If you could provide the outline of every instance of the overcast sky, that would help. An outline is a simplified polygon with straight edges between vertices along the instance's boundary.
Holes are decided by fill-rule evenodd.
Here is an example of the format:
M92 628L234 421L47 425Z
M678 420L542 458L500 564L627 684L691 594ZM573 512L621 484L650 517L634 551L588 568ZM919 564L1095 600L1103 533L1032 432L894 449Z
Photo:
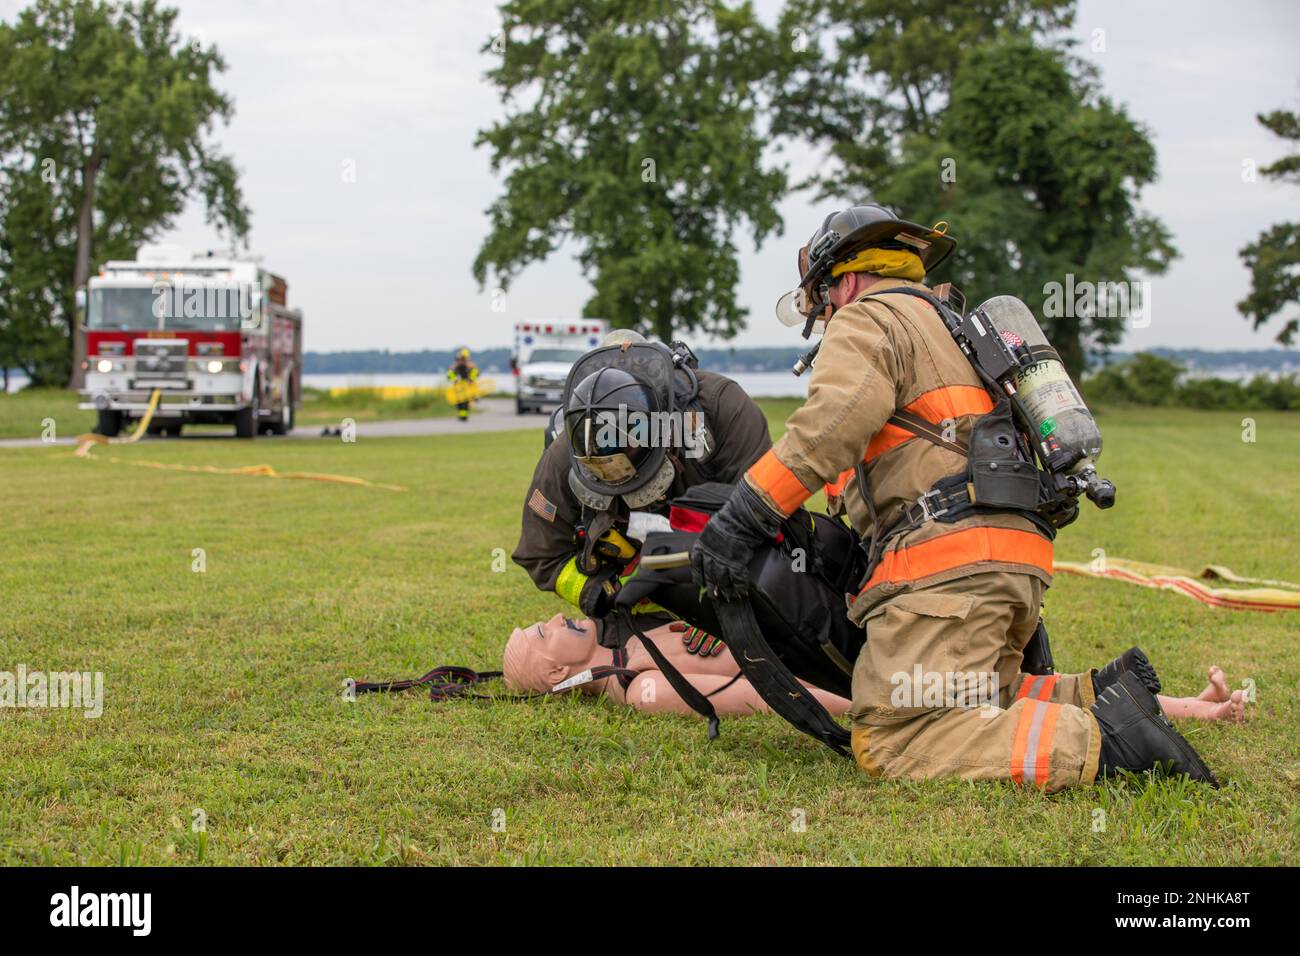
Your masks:
M237 161L253 216L252 249L290 282L290 301L305 310L307 348L319 351L368 348L412 349L507 345L515 320L576 316L590 292L568 250L526 270L512 287L503 312L492 311L491 290L478 291L469 264L488 228L484 211L501 187L489 169L487 151L473 148L476 131L501 113L496 95L482 78L491 56L478 51L498 26L494 5L484 0L171 0L181 11L181 30L219 47L229 66L218 82L235 100L236 116L215 135ZM1099 65L1104 91L1150 129L1158 149L1160 180L1144 192L1141 203L1170 227L1182 256L1165 276L1153 279L1150 326L1130 331L1122 347L1266 348L1273 334L1254 333L1234 309L1249 283L1235 252L1274 222L1296 219L1300 188L1242 179L1243 161L1265 164L1283 154L1283 145L1255 121L1255 113L1300 106L1300 4L1291 0L1237 0L1233 3L1082 0L1075 30L1079 53ZM791 282L793 252L827 211L798 195L782 204L786 235L769 238L760 251L740 236L743 282L740 299L750 310L750 326L735 345L788 345L798 336L776 323L770 307ZM198 207L190 209L167 239L200 250L218 243ZM771 23L780 0L758 0L757 9ZM0 0L0 17L11 20L24 3ZM1092 51L1097 30L1104 31L1104 52ZM353 163L355 182L345 182L344 163ZM789 157L801 166L817 157ZM972 290L983 298L998 290Z

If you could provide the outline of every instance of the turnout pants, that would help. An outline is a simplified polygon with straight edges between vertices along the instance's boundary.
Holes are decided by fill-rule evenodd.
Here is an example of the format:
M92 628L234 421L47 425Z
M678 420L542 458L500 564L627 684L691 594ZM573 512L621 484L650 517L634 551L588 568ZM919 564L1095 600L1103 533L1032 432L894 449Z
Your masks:
M1098 771L1101 732L1088 708L1094 701L1091 674L1034 676L1020 673L1021 653L1037 628L1044 583L1031 575L999 571L981 573L888 597L866 615L867 640L857 660L852 680L852 749L859 766L874 776L920 779L947 776L986 780L1003 779L1051 790L1093 782Z

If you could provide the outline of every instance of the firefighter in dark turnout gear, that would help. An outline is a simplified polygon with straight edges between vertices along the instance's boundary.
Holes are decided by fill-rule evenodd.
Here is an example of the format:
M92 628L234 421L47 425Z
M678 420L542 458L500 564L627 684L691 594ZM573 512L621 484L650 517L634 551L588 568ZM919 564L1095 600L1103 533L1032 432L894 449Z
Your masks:
M523 502L520 540L512 556L541 590L553 591L601 624L601 643L612 647L626 636L611 613L624 569L635 556L637 526L666 526L667 502L691 487L710 481L735 482L772 446L765 415L737 383L719 374L697 370L689 350L640 341L621 333L610 336L621 351L640 350L648 357L628 367L602 367L567 387L564 426L542 454ZM615 422L620 405L628 416L664 411L662 398L670 389L673 408L694 435L688 447L649 448L601 425ZM645 381L659 355L667 356L659 384ZM647 617L645 627L658 623Z

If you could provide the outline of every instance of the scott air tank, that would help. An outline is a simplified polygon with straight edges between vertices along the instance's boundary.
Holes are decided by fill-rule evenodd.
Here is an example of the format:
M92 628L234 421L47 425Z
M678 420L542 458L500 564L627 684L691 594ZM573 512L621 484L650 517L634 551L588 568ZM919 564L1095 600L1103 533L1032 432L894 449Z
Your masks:
M1039 446L1042 459L1052 473L1077 476L1086 482L1096 474L1096 463L1102 450L1102 438L1096 422L1061 362L1058 354L1050 345L1030 309L1019 299L1009 294L989 299L975 310L973 318L987 320L1018 359L1018 365L1008 372L1025 426Z

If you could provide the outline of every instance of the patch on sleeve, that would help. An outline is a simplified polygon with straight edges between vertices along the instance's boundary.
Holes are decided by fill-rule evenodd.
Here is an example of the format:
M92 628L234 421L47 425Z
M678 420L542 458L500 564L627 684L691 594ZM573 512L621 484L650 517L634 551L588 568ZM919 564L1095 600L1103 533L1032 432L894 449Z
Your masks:
M541 493L540 489L535 489L528 501L528 507L543 519L552 522L556 519L557 507L552 503Z

